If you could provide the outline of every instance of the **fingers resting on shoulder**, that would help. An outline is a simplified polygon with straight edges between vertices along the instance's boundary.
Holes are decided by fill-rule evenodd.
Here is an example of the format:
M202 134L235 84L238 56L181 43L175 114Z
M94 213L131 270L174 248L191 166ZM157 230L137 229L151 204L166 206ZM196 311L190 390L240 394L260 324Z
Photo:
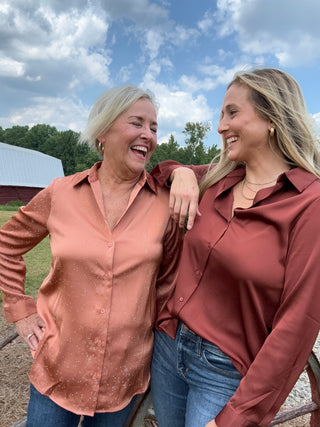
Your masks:
M199 196L199 188L196 176L192 170L186 167L179 167L173 171L170 178L171 180L171 185L169 205L170 213L174 220L179 223L179 227L183 227L188 216L187 227L189 231L193 226L196 216L201 215L198 208Z

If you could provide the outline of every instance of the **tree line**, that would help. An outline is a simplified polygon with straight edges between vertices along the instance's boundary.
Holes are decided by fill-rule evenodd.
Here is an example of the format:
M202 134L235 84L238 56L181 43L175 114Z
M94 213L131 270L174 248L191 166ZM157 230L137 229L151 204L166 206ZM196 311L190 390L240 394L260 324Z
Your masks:
M85 144L79 144L78 139L80 134L71 130L59 131L55 127L44 124L38 124L29 128L29 126L13 126L4 130L0 125L0 142L38 151L62 160L64 174L69 175L90 168L96 161L101 160L99 153ZM170 159L175 160L183 164L208 164L219 152L218 146L214 145L207 147L204 143L207 133L211 128L210 124L199 122L187 122L183 131L185 138L185 146L179 146L172 133L167 143L158 144L147 166L148 172L161 161Z

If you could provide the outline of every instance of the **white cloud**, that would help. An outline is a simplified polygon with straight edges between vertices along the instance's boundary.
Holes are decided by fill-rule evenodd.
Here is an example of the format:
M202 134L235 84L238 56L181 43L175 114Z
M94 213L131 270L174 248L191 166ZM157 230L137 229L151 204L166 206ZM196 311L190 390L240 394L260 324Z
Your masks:
M192 91L177 82L174 86L170 87L157 81L157 77L161 69L161 65L154 61L147 71L141 84L142 87L149 89L153 92L160 107L158 113L159 133L158 138L160 142L167 142L167 136L176 129L183 130L187 122L206 121L210 121L213 115L213 111L209 106L206 97L202 94L194 95ZM176 133L179 144L184 140L183 134Z
M161 22L168 20L169 13L165 6L162 7L148 0L116 0L118 1L110 0L104 0L101 5L108 13L114 19L125 17L131 20L136 24L144 28L149 28L153 27Z
M172 134L177 141L177 133L175 132L170 132L166 134L159 138L158 139L157 143L159 144L157 145L160 145L164 143L168 143L170 137Z
M87 52L79 51L79 56L77 60L77 66L75 69L76 75L80 77L81 84L88 84L89 81L93 82L97 82L101 84L106 86L110 84L110 75L109 66L111 63L111 59L107 56L102 53L94 52L88 55Z
M0 53L0 76L15 77L20 77L24 75L25 73L25 67L24 63L14 60L14 59L3 56L2 57Z
M119 71L118 76L120 81L124 83L130 80L133 67L133 64L128 64L130 65L123 66Z
M89 109L83 105L81 101L67 98L54 98L36 97L31 100L32 104L28 107L17 109L6 117L0 117L1 126L4 128L11 127L14 125L23 125L33 126L36 124L49 124L56 127L61 130L70 129L77 132L84 129L86 125L89 113Z
M219 86L225 86L231 82L233 78L235 73L240 70L244 70L251 67L249 67L248 63L240 63L232 67L227 69L212 63L212 62L209 58L205 58L204 63L198 65L197 69L201 74L197 76L193 75L192 76L182 75L179 80L180 86L194 93L201 90L206 91L211 91ZM206 77L201 77L203 75Z
M316 128L315 130L316 134L320 136L320 112L318 113L312 115L312 116L315 123L315 128Z
M193 97L191 93L184 91L171 91L163 86L161 92L159 92L158 97L160 103L159 120L165 121L168 124L172 123L176 127L184 128L185 123L189 121L206 121L211 119L212 113L207 104L206 98L202 95L200 95Z
M158 30L148 30L146 33L146 47L149 52L150 61L154 59L158 56L159 50L164 41L163 37Z
M3 15L1 16L8 15L10 8L9 4L0 4L0 13Z
M142 62L151 61L155 59L160 60L164 54L166 57L169 53L173 54L176 47L182 47L187 45L194 44L200 35L200 32L194 28L190 28L180 25L169 19L163 20L161 15L151 29L149 22L144 22L144 26L140 23L136 25L131 25L127 27L128 37L132 37L140 41L142 56ZM128 10L126 16L131 19L133 19Z
M213 27L214 23L214 19L213 14L208 11L206 11L204 17L199 21L198 21L197 25L201 32L206 33L208 33L211 28Z
M27 74L26 79L27 81L32 82L40 81L41 79L41 77L39 76L32 77L28 75Z
M101 9L98 15L92 8L57 12L50 7L50 1L44 2L40 5L35 2L28 2L22 7L17 7L20 1L14 0L4 4L0 10L0 35L2 55L2 74L11 72L11 76L27 76L29 83L42 81L42 91L47 84L49 93L52 88L52 74L55 69L58 77L54 83L55 91L60 87L62 91L66 86L74 87L74 81L94 81L105 85L109 83L109 72L108 68L111 62L110 52L105 47L109 25L107 16ZM67 68L68 72L63 71Z
M309 0L305 3L298 0L276 0L261 1L257 0L218 0L217 5L218 10L215 16L216 21L220 24L219 33L222 38L237 33L237 41L242 51L253 55L271 54L276 56L281 66L296 66L314 62L320 54L320 28L319 24L320 4L319 0Z
M183 45L187 43L194 42L200 35L199 31L193 28L187 28L184 26L180 25L176 25L173 30L171 34L168 35L171 42L175 45Z
M172 1L162 0L47 0L1 0L0 8L0 115L11 114L1 118L1 125L44 123L79 131L84 126L89 112L78 100L78 96L88 97L88 103L92 102L93 94L101 93L116 84L135 83L152 90L160 103L159 120L159 142L175 131L178 139L187 121L214 121L218 115L215 103L221 99L220 89L231 81L235 71L269 63L270 58L277 59L280 65L303 64L311 61L320 54L320 27L317 22L320 11L320 1L280 0L254 0L218 0L216 5L207 0L208 11L199 2L199 10L203 10L201 19L191 16L183 9L188 7L181 3L179 11Z
M185 90L190 92L193 93L201 90L205 90L206 91L211 90L218 86L219 83L217 79L207 77L202 79L193 75L192 76L182 75L179 80L179 82L180 86L184 88Z

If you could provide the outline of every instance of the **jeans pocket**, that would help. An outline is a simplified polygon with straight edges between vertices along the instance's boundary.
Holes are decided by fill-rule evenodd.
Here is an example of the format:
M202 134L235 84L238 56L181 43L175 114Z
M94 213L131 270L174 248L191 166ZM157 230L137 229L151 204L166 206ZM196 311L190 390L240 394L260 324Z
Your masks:
M233 364L230 358L225 354L217 347L213 345L211 345L203 348L201 356L203 361L208 368L217 373L230 378L237 379L241 379L242 377Z

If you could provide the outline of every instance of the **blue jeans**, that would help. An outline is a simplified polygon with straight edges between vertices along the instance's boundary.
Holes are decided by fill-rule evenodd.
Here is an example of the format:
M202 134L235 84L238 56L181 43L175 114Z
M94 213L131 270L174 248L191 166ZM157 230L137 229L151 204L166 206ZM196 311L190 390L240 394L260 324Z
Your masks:
M32 384L30 387L30 399L28 409L26 427L77 427L81 416L66 410L55 403L48 397L38 392ZM127 407L117 412L95 413L93 417L88 416L84 416L80 427L121 427L125 426L126 421L129 416L134 404L135 399L134 397Z
M209 421L213 420L225 405L236 390L242 377L229 358L216 346L198 336L189 330L184 330L182 322L180 323L177 330L176 340L171 339L167 334L156 331L151 376L151 385L155 414L160 427L204 427Z

